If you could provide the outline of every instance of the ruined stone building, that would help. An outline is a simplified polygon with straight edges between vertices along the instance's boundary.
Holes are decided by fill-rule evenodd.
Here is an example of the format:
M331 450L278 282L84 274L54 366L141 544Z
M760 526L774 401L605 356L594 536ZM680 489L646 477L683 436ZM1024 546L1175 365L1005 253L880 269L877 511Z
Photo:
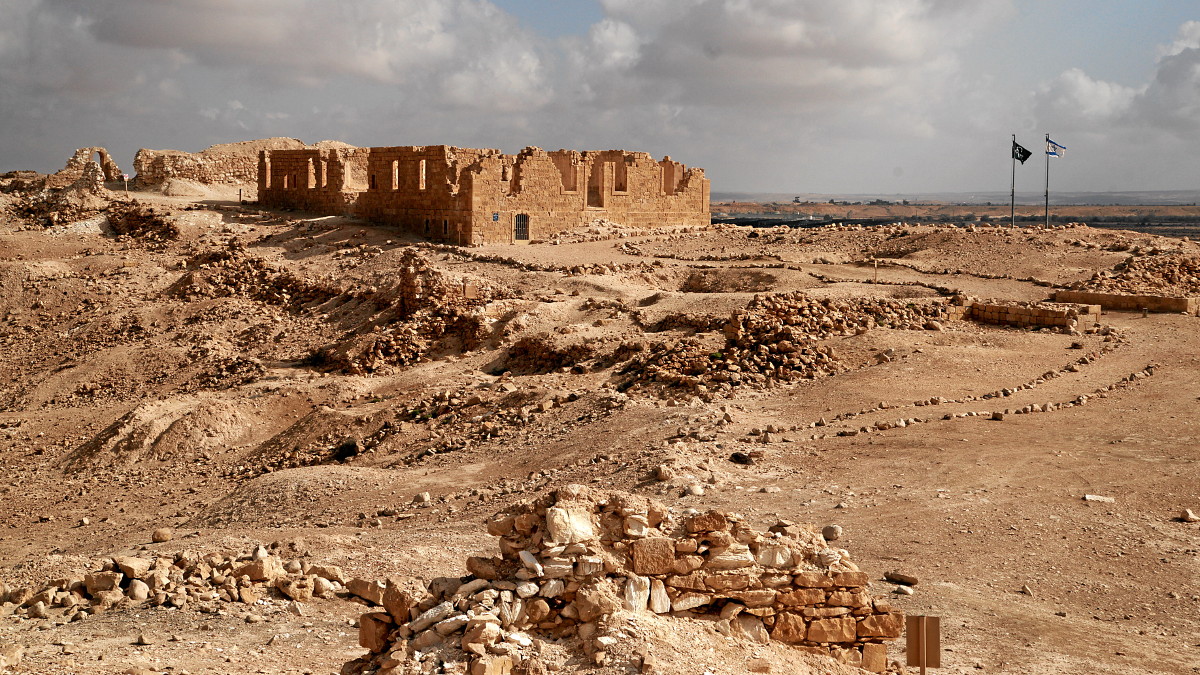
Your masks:
M398 227L417 236L463 245L537 240L603 219L633 228L709 224L709 182L700 168L689 168L666 157L659 162L644 152L558 150L551 153L532 146L512 156L493 149L470 149L447 146L401 146L397 147L270 149L259 152L258 189L260 203L268 206L289 207L322 214L347 214Z

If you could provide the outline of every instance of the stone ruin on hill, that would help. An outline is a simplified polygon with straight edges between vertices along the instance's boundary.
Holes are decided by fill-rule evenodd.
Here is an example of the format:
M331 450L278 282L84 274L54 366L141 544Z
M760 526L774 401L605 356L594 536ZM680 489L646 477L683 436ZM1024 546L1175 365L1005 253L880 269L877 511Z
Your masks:
M91 183L100 183L101 188L104 181L122 181L123 175L119 167L111 157L106 149L101 147L78 148L61 170L47 177L46 188L62 188L70 186L85 178ZM93 160L93 155L97 156L99 161Z
M333 215L349 214L402 229L417 236L462 245L537 241L605 219L632 228L709 225L709 184L702 169L687 167L666 157L656 162L648 153L619 150L591 151L560 150L549 152L531 146L512 156L495 149L473 149L439 145L359 148L337 147L307 147L300 149L263 149L258 158L258 193L261 204Z
M540 673L559 669L565 662L653 670L653 646L644 636L629 634L630 617L650 612L664 620L694 619L730 638L762 644L772 640L875 672L887 670L885 641L899 637L904 616L885 601L868 595L869 577L813 529L781 521L765 533L752 530L738 515L716 511L676 514L657 501L626 493L597 491L573 484L534 501L520 504L488 520L487 532L499 538L499 556L467 558L468 577L432 579L425 591L413 592L409 583L392 579L378 588L373 604L380 606L360 618L360 644L370 652L342 667L342 675L393 675L440 672L481 674Z

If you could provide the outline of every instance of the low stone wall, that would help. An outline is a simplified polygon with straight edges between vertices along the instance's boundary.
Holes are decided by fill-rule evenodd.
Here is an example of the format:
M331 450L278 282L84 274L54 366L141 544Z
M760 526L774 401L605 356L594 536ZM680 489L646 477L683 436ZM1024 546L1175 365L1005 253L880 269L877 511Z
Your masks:
M644 497L572 485L491 518L487 532L499 538L500 556L468 558L466 566L471 576L433 579L426 593L407 593L394 581L379 587L379 609L360 618L360 643L370 652L342 668L343 675L413 672L405 668L429 652L467 672L508 673L516 662L528 666L538 653L525 647L533 636L543 635L583 651L594 664L643 670L653 654L644 654L642 663L621 663L621 656L645 650L622 648L622 643L639 639L625 630L633 620L627 613L651 612L662 617L707 617L721 634L752 644L774 640L874 672L886 671L886 641L900 637L904 616L885 600L868 595L868 576L849 561L847 551L832 548L816 529L780 521L767 532L754 532L738 516L717 511L677 517L665 505Z
M1006 302L994 300L984 301L957 295L946 308L947 318L962 320L972 320L982 323L1023 327L1037 327L1073 329L1077 326L1080 319L1094 319L1099 316L1101 309L1100 304L1090 304L1059 302Z
M956 318L970 319L983 323L1024 327L1041 327L1074 328L1080 319L1094 318L1100 316L1100 304L1060 303L1016 303L972 301L955 307Z
M1177 297L1094 292L1084 291L1057 291L1054 298L1060 302L1087 303L1100 306L1104 309L1139 311L1143 309L1154 312L1188 313L1194 315L1200 314L1200 298L1192 297Z

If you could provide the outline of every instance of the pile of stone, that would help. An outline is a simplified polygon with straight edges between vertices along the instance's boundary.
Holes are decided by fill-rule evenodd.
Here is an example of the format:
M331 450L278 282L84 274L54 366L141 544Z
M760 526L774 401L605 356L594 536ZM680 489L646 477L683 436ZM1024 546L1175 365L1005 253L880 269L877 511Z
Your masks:
M744 311L735 316L726 329L726 335L739 346L747 347L765 342L769 344L783 340L824 339L829 337L863 332L877 327L884 328L920 330L932 328L932 322L945 321L949 316L946 301L918 302L889 299L858 298L842 300L816 299L799 290L791 293L756 295Z
M815 529L781 521L766 533L753 530L737 515L718 511L674 513L659 502L626 493L596 491L575 484L495 515L487 524L488 532L499 538L499 556L468 558L466 578L434 578L422 594L393 579L379 589L376 609L360 618L360 643L370 652L342 667L342 675L459 672L477 674L540 673L558 666L541 662L550 640L597 664L638 669L653 662L653 645L629 630L631 616L647 613L680 619L700 619L721 634L750 643L781 642L877 673L886 668L886 640L899 637L903 616L883 600L868 595L868 577L851 562L846 551L833 549Z
M1077 290L1086 290L1119 293L1185 297L1200 295L1200 258L1180 255L1161 255L1149 257L1132 257L1112 270L1097 272L1090 280L1071 286Z
M315 355L317 362L327 368L357 374L378 372L391 367L409 365L428 357L436 345L450 341L446 348L464 351L475 349L488 334L481 307L502 293L488 284L451 279L434 268L425 256L415 249L407 249L387 277L359 283L345 282L339 285L315 283L249 254L244 248L233 247L197 258L190 263L191 269L170 289L175 296L188 300L219 297L245 297L300 313L318 308L327 313L338 307L350 307L363 320L343 338L320 348Z
M297 560L288 561L260 545L248 555L184 552L162 556L117 556L103 561L97 569L80 577L68 577L51 581L41 588L8 588L0 582L0 602L31 619L54 619L64 621L77 621L102 612L120 610L139 606L194 607L204 611L216 611L218 603L240 603L250 606L268 597L306 603L316 597L331 598L363 583L347 579L339 567L313 565Z
M756 296L748 306L723 323L724 344L716 348L698 338L652 343L642 356L633 359L621 372L631 377L623 383L627 388L655 385L686 389L699 394L709 392L727 394L738 387L761 388L774 383L810 379L842 372L846 367L837 357L831 347L819 342L833 336L861 333L876 327L921 330L939 330L952 314L947 302L912 303L886 299L821 300L796 292Z
M152 207L142 206L135 200L130 202L113 204L107 211L108 221L113 230L119 234L137 238L160 244L179 238L180 232L178 226L169 219L170 213L161 213Z

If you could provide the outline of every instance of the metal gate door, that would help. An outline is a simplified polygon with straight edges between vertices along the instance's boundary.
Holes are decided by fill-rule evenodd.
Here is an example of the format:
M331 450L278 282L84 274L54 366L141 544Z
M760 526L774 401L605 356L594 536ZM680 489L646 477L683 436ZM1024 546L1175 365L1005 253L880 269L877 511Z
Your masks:
M515 216L514 231L514 238L517 240L529 240L529 216L526 214L518 214Z

